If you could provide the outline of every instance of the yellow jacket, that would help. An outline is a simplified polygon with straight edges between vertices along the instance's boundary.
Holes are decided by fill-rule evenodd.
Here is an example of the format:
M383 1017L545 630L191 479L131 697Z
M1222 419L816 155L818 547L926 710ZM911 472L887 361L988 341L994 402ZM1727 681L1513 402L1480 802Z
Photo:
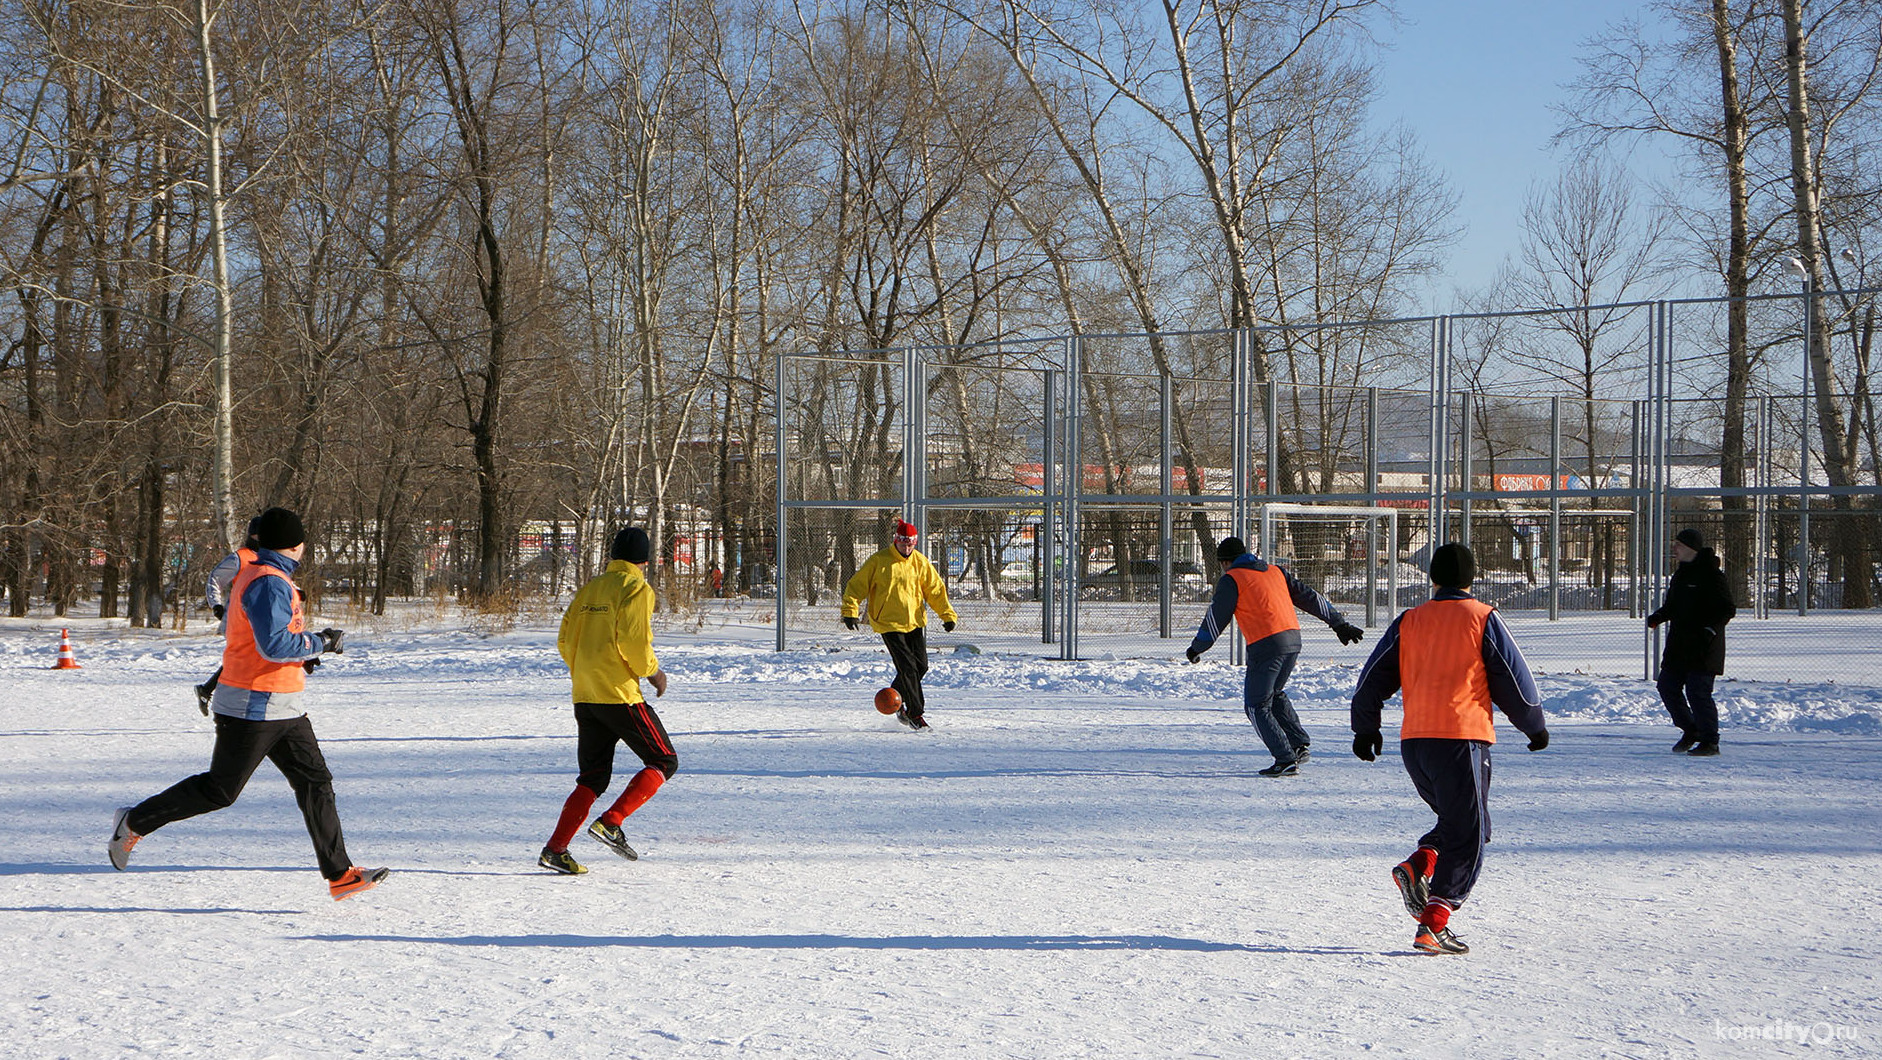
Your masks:
M651 642L651 618L656 597L638 565L622 560L611 560L605 572L588 581L575 595L560 624L557 647L572 676L572 698L575 703L627 704L644 702L638 681L660 670Z
M870 557L845 587L842 603L842 616L860 617L859 605L866 602L871 626L876 632L907 632L926 625L926 603L946 622L958 621L958 616L950 604L942 580L930 561L917 549L905 558L892 547L885 547Z

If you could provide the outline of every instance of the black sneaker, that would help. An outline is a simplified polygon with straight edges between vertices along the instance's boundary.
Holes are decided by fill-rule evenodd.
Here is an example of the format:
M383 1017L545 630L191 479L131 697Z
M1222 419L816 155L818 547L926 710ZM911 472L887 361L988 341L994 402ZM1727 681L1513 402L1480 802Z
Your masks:
M896 719L913 730L926 730L930 728L922 715L909 713L905 707L896 712Z
M1310 746L1303 746L1297 753L1294 761L1296 765L1303 765L1310 759L1311 755Z
M1698 742L1686 753L1691 757L1714 757L1720 754L1719 743L1715 740Z
M1677 754L1689 752L1695 744L1699 742L1695 734L1683 731L1681 738L1671 747L1671 752Z
M588 870L574 859L567 851L556 852L544 847L539 857L539 865L557 873L572 875L585 874Z
M1399 864L1391 870L1391 877L1400 894L1406 910L1414 920L1420 919L1429 897L1429 877L1416 875L1410 860Z
M210 706L215 686L206 683L197 685L194 688L200 712L206 717L210 712Z
M1299 774L1299 764L1294 761L1282 762L1277 760L1274 764L1257 772L1258 776L1271 778L1295 776Z
M638 855L626 841L622 830L617 826L608 825L598 817L587 830L590 835L620 857L629 860L637 860Z
M1420 925L1413 942L1414 949L1433 954L1467 954L1470 948L1452 933L1448 927L1434 930L1428 926Z

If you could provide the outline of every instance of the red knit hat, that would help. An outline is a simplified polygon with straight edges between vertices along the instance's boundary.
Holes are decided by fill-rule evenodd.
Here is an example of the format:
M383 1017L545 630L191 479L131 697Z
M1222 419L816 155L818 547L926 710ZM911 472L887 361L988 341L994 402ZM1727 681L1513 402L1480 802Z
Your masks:
M894 528L894 536L899 537L904 537L913 540L919 536L919 531L914 525L904 521L898 520Z

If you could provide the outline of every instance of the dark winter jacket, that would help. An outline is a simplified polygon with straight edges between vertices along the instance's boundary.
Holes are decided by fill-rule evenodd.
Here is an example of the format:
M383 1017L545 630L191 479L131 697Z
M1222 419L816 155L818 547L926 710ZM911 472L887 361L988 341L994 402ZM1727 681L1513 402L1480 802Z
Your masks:
M1211 605L1188 649L1198 653L1207 651L1235 619L1240 596L1240 586L1230 572L1237 567L1266 572L1272 565L1281 571L1292 603L1297 608L1323 621L1330 627L1342 625L1347 620L1327 598L1298 580L1290 570L1245 552L1226 566L1214 592ZM1298 652L1302 646L1298 629L1279 631L1263 639L1277 650Z
M1650 625L1668 624L1661 661L1662 669L1698 671L1714 674L1723 674L1725 651L1725 626L1737 612L1717 555L1710 547L1700 549L1694 559L1679 564L1672 576L1660 608L1647 617Z

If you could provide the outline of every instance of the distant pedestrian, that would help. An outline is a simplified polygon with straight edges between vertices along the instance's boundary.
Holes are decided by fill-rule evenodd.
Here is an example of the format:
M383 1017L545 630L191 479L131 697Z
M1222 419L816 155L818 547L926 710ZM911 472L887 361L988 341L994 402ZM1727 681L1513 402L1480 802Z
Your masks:
M343 631L332 628L306 633L301 594L291 578L307 551L301 519L289 509L272 507L254 521L254 560L243 565L230 588L221 679L211 699L216 735L209 769L116 814L108 852L113 867L123 871L137 842L166 825L233 805L263 759L273 762L293 788L321 870L336 901L377 885L389 872L386 868L362 869L354 866L346 851L329 771L312 726L302 706L307 671L304 664L326 652L343 653Z
M1676 533L1671 549L1677 564L1660 607L1646 618L1649 628L1669 625L1656 682L1662 701L1682 735L1671 751L1702 757L1719 755L1719 723L1713 691L1716 677L1724 672L1725 626L1737 612L1719 559L1697 530L1688 527Z
M939 574L927 557L916 549L917 527L899 519L892 528L891 545L873 554L846 584L841 604L842 621L849 630L858 630L864 605L872 629L881 635L897 674L891 685L903 699L896 718L914 730L928 729L922 680L929 667L925 633L929 607L942 619L943 631L952 632L959 621Z
M1363 668L1350 707L1354 754L1364 762L1374 761L1383 748L1382 713L1385 701L1402 690L1401 756L1419 794L1438 817L1436 825L1418 840L1416 852L1390 871L1407 911L1418 923L1413 946L1430 954L1467 953L1469 948L1448 929L1450 915L1466 901L1478 877L1491 831L1488 803L1494 730L1492 706L1501 708L1517 728L1529 736L1528 750L1541 751L1550 742L1534 679L1508 631L1491 606L1475 599L1468 590L1474 579L1474 560L1467 546L1451 542L1434 550L1429 570L1434 589L1431 600L1396 617Z
M1364 631L1350 623L1325 596L1303 584L1287 569L1249 553L1242 539L1231 536L1218 543L1217 556L1224 568L1209 609L1185 655L1192 664L1215 643L1232 619L1245 639L1244 710L1275 761L1257 774L1264 777L1294 777L1310 756L1311 741L1297 717L1285 689L1303 645L1296 608L1317 617L1331 627L1343 645L1361 641Z
M225 557L213 568L205 586L205 601L219 623L217 635L225 635L227 626L226 609L233 583L243 564L255 562L255 545L258 517L249 520L243 544ZM210 702L223 670L219 665L217 669L205 682L194 686L200 712L206 717L210 711Z
M609 566L579 590L564 614L558 635L557 648L570 673L577 731L578 780L538 861L542 866L563 874L581 874L587 871L567 850L594 803L611 784L617 743L625 743L644 763L612 805L587 827L588 834L625 860L639 857L625 839L621 824L641 807L677 772L678 759L661 719L645 701L639 682L645 678L659 698L669 685L653 649L651 623L656 598L643 573L651 558L651 539L643 529L629 527L617 533L611 544Z

